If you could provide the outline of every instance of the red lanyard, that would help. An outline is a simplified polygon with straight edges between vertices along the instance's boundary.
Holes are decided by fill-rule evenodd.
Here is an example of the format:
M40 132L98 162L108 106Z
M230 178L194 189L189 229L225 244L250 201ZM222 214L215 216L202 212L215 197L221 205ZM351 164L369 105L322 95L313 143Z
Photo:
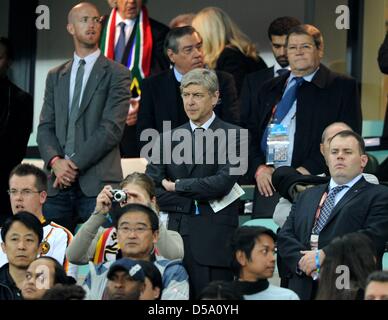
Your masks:
M328 195L328 194L326 191L322 196L318 207L316 211L315 217L315 221L314 226L315 226L319 218L321 211L321 209L324 203L325 202Z

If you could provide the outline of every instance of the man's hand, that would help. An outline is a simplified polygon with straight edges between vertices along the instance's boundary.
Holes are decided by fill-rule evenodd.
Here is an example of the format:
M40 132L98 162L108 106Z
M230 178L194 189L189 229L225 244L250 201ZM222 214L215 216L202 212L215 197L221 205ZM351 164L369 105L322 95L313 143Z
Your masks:
M310 175L311 173L305 168L301 166L301 167L296 168L297 171L304 175Z
M311 276L311 273L316 270L316 260L315 262L316 256L316 251L314 250L309 250L307 251L300 251L300 253L304 255L303 256L298 263L299 269L303 271L307 276ZM320 264L321 266L325 257L325 252L324 254L323 250L319 250L319 258Z
M107 214L110 210L112 206L112 200L113 196L111 192L113 186L107 185L101 190L96 199L96 203L95 212L98 212L98 214Z
M275 168L264 165L260 165L256 172L255 176L258 188L259 193L263 196L267 197L272 196L275 189L272 184L272 175L274 171L274 169Z
M137 99L130 99L130 103L131 107L129 108L126 120L126 124L129 126L132 126L136 124L137 122L137 116L139 108L139 100Z
M175 182L172 182L166 179L163 179L162 182L163 187L167 190L166 191L174 192L175 190Z
M78 169L76 165L70 160L62 159L58 159L53 163L52 168L56 177L55 181L53 185L54 188L63 187L69 187L75 180L78 174Z

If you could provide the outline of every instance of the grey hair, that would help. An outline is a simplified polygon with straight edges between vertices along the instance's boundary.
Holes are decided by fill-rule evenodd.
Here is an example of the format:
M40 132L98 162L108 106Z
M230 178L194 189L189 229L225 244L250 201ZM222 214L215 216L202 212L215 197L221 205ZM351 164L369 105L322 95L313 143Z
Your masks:
M184 88L188 87L190 85L199 85L204 87L212 94L219 90L218 78L215 71L203 68L196 68L186 73L182 78L180 89L182 93Z

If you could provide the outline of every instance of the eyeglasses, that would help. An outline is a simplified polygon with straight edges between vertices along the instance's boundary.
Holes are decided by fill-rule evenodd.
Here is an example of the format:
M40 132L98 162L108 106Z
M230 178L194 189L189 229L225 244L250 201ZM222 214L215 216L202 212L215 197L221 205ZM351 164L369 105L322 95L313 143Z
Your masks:
M12 197L14 197L18 195L20 193L21 196L26 197L31 196L35 193L40 193L43 191L36 191L29 189L24 189L20 190L14 189L10 189L12 190L8 190L8 194Z
M118 230L125 234L132 232L136 234L142 234L146 232L148 230L152 230L152 228L148 227L138 227L130 228L132 227L122 226L124 227L119 227Z
M312 51L314 47L314 45L307 43L299 45L289 45L287 48L287 52L292 54L297 52L298 51L305 52Z

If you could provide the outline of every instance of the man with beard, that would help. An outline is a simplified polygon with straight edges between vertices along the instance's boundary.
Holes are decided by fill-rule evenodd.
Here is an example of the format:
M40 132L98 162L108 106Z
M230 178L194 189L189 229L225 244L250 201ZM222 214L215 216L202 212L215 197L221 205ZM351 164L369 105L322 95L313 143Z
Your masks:
M50 71L47 78L44 102L41 113L37 136L38 146L47 171L51 170L48 192L48 199L44 207L44 215L49 220L53 220L73 231L79 220L86 221L95 207L95 198L107 181L116 186L122 179L122 172L119 146L122 136L129 104L130 94L128 88L130 84L130 73L127 68L104 57L98 47L101 28L99 12L93 4L84 2L73 7L69 13L67 29L73 38L75 49L74 58Z

